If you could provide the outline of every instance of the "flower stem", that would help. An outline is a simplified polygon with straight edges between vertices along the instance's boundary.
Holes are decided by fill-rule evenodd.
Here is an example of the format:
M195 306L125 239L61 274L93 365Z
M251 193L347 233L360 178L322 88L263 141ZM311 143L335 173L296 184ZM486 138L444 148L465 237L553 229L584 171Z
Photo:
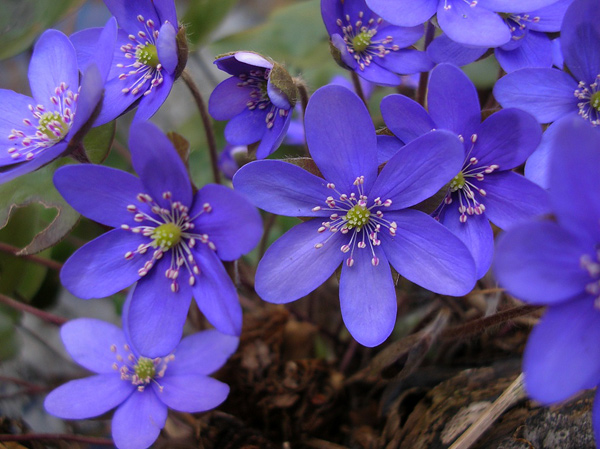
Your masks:
M416 100L420 105L425 106L425 96L426 96L428 80L429 76L429 72L422 72L420 75L418 88ZM423 51L426 51L429 45L432 41L435 33L435 26L428 20L426 27L424 46Z
M188 71L184 70L181 76L194 98L202 120L206 136L210 157L212 170L215 183L221 184L221 176L218 167L218 158L215 137L211 119L209 115L204 101L200 92Z
M58 316L41 310L11 298L0 293L0 303L4 304L12 308L29 313L38 317L45 321L59 326L67 322L68 320L64 318Z
M360 81L359 77L355 71L351 71L351 76L355 92L361 98L368 110L368 104L363 91L362 86L360 83Z
M53 270L60 271L62 267L61 263L34 255L19 255L20 249L11 245L1 242L0 243L0 252L8 253L13 255L33 262L37 264L45 266Z

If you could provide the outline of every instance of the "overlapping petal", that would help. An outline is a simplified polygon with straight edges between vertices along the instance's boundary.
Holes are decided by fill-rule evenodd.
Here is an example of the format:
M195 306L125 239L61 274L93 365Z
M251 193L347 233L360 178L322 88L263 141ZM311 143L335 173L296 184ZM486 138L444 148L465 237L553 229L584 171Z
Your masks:
M204 375L196 374L181 374L176 376L168 375L158 381L163 389L162 392L156 392L162 402L172 409L185 412L194 413L206 411L214 408L220 405L227 397L229 393L229 386L224 383ZM154 384L155 392L158 388Z
M436 128L436 125L427 112L422 106L415 101L403 95L393 94L383 98L380 105L382 115L389 130L405 144L428 132Z
M386 20L396 25L403 26L413 26L421 24L425 22L435 14L439 0L424 0L420 1L408 0L397 0L392 3L387 0L366 0L367 5L375 12Z
M230 77L217 85L211 94L208 104L208 109L211 116L216 120L227 120L231 119L245 110L250 99L251 88L247 86L241 86L240 80L236 77Z
M142 96L139 105L138 109L134 117L133 123L137 123L142 122L150 119L158 110L168 96L174 83L174 75L163 71L162 74L163 78L161 84L153 88L150 94ZM131 95L130 91L127 95Z
M597 77L600 73L600 8L595 0L577 0L570 5L565 14L561 31L561 45L566 65L577 80L590 84L597 81Z
M219 332L216 330L212 329L196 333L184 338L177 347L175 353L175 359L169 363L167 372L169 377L187 374L196 374L207 375L211 374L223 366L229 357L236 351L240 338Z
M160 432L166 423L167 413L167 406L160 401L152 389L147 387L143 392L135 391L116 411L112 420L112 436L116 446L120 449L144 449L149 447L157 439Z

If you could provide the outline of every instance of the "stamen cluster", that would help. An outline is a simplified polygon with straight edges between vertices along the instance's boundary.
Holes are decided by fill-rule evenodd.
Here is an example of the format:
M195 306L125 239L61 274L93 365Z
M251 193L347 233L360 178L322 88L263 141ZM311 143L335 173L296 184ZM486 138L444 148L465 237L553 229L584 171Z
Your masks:
M159 392L163 392L163 386L158 383L157 379L163 378L167 369L168 363L174 360L175 356L171 354L165 357L158 357L151 359L143 356L137 357L132 351L130 345L126 344L122 347L127 354L125 358L118 352L118 346L113 344L110 349L115 355L116 361L112 366L113 370L118 371L122 380L127 381L136 386L138 391L143 392L146 386L152 382L157 385Z
M268 129L272 129L277 114L281 117L287 117L289 110L278 108L272 103L268 95L267 86L268 80L271 70L267 68L263 70L257 69L251 70L247 73L240 74L237 78L241 81L236 85L243 88L248 87L252 89L249 100L246 104L249 110L257 109L261 110L270 109L265 118L266 125Z
M590 121L590 123L594 126L600 125L600 92L599 87L600 73L593 82L589 85L583 81L579 81L577 89L574 91L574 95L579 101L577 105L579 109L578 114L585 119Z

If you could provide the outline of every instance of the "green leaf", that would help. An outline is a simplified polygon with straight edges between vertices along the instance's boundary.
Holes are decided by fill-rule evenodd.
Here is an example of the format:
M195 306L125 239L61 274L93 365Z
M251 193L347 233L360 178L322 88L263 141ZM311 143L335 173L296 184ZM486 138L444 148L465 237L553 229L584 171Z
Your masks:
M79 214L67 204L53 185L52 179L55 169L70 162L67 158L63 158L46 166L39 170L20 177L12 181L0 186L0 229L7 225L9 218L16 208L32 204L40 204L47 208L54 208L58 212L49 225L40 231L33 239L19 254L24 255L37 253L54 245L64 238L75 225L79 219Z
M112 121L104 125L91 129L86 135L83 140L83 145L87 156L90 161L95 164L102 164L108 156L115 136L116 126L116 121Z
M2 0L0 19L0 60L5 59L20 53L29 48L38 35L65 16L80 6L85 0Z
M218 27L237 0L192 0L183 18L183 23L185 24L189 42L193 45L201 45L205 43L210 33Z

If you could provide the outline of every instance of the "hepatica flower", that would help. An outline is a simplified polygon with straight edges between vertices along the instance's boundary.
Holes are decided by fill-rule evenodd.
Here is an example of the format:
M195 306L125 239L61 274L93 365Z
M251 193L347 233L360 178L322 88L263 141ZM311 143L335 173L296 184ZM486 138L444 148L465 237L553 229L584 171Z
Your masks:
M257 243L262 233L261 219L255 208L240 194L222 186L208 184L193 195L186 169L169 140L153 125L147 122L133 125L130 132L130 146L133 166L140 178L112 168L91 165L69 166L57 170L54 178L55 186L67 201L80 213L102 224L116 228L83 246L68 259L61 272L61 282L73 294L84 299L103 297L113 294L138 281L131 303L126 325L130 331L132 343L143 353L150 356L161 356L172 350L181 337L182 330L193 295L200 309L216 328L227 334L240 335L242 314L236 290L220 260L231 261L250 251Z
M428 71L433 65L426 53L406 48L417 42L423 34L423 27L420 23L413 27L400 27L389 24L370 10L363 0L321 0L321 10L323 20L331 39L331 45L336 48L339 53L339 62L348 69L354 71L367 81L383 85L398 85L401 81L399 74L409 74Z
M306 138L311 154L323 177L318 177L292 164L274 160L256 161L242 167L233 178L235 188L247 194L257 206L279 215L308 217L312 219L294 227L271 245L258 265L255 287L262 299L274 303L287 303L307 295L328 279L341 263L340 296L342 317L352 336L362 345L375 346L384 341L392 331L396 317L396 298L390 263L400 274L426 288L442 294L462 295L471 290L475 280L474 263L466 247L449 231L426 214L408 208L433 194L459 170L462 159L462 145L456 137L445 131L435 131L414 141L392 158L379 174L375 130L367 110L358 96L343 87L330 85L317 90L310 99L306 112Z
M529 160L525 168L525 175L544 187L548 187L549 160L553 140L557 138L556 130L558 121L567 120L576 115L592 126L597 127L600 123L600 11L596 0L575 0L567 10L562 24L560 43L565 64L569 73L554 68L541 68L523 69L509 74L499 80L494 87L494 95L503 107L518 107L532 114L541 123L552 123L545 132L541 145Z
M53 160L74 150L91 124L92 115L101 99L104 81L110 62L111 55L101 48L112 45L116 31L116 23L109 21L106 27L97 34L95 44L100 47L93 65L82 67L83 75L80 83L80 77L75 50L67 37L58 30L49 30L44 32L36 44L31 58L28 75L33 98L0 88L0 184L37 169Z
M106 86L102 111L98 119L97 124L106 123L116 118L137 104L138 108L134 120L141 121L149 119L159 108L168 96L176 76L176 69L182 70L180 66L185 64L178 49L177 36L178 26L174 0L105 0L106 5L116 19L120 27L114 51L113 63ZM99 30L92 28L75 33L71 37L76 49L80 65L94 59L97 51L96 41Z
M134 347L121 329L109 323L89 318L81 318L69 322L61 327L61 337L68 352L78 364L95 373L90 377L71 381L50 392L43 404L49 413L64 419L84 419L98 416L116 408L112 421L112 435L116 446L120 449L143 449L149 447L157 438L166 421L168 409L191 413L207 411L220 405L228 396L229 386L208 376L220 368L237 348L239 338L219 333L213 329L185 337L171 353L163 357L152 357Z
M255 53L249 52L238 52L215 59L215 65L232 76L219 84L211 94L208 106L210 115L216 120L230 120L225 129L225 138L230 145L248 145L260 142L256 150L256 158L261 159L266 157L277 149L283 140L289 126L296 99L296 89L290 76L281 66Z
M600 385L600 251L600 151L600 136L582 120L573 117L559 124L550 166L550 194L556 221L534 221L510 230L498 238L494 272L500 284L516 297L532 304L549 306L546 312L531 334L525 350L523 364L525 389L532 398L544 404L550 404L563 401L579 391ZM596 442L600 441L600 404L597 393L593 413L593 420Z
M516 109L504 109L492 115L482 123L479 102L475 87L461 70L448 64L441 64L431 72L427 101L429 113L413 100L401 95L391 95L383 99L381 105L382 115L389 130L403 142L407 143L432 129L444 129L454 132L464 142L462 166L448 185L444 200L432 215L451 230L471 249L477 265L477 274L480 278L487 272L491 264L493 252L493 232L488 219L504 230L521 220L548 212L547 194L542 188L511 170L524 162L537 146L541 137L540 126L531 115ZM385 146L397 151L398 143L395 147ZM390 140L394 137L386 137L379 140Z

